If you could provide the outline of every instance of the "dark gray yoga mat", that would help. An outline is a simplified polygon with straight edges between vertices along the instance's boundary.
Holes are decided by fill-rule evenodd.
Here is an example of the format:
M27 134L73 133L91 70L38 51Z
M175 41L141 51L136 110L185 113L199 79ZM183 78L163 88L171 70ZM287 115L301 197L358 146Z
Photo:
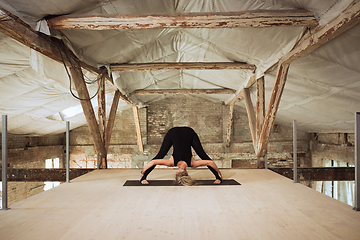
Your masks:
M148 180L149 184L142 184L138 181L140 180L127 180L124 184L123 186L178 186L180 185L176 184L174 180ZM196 180L197 185L195 186L214 186L233 185L241 185L240 183L233 179L224 179L222 183L220 184L214 184L214 181L216 180Z

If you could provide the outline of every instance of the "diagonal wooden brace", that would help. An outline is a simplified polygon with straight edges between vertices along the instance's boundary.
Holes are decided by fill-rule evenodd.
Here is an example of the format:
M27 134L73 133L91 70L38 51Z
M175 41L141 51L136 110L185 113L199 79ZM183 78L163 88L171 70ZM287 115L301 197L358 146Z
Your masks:
M105 146L103 142L96 119L94 110L92 105L90 99L87 87L86 87L79 61L77 61L72 64L73 65L70 69L71 75L79 98L84 100L80 100L83 110L89 129L91 135L94 142L95 149L98 154L102 157L106 157L106 151Z

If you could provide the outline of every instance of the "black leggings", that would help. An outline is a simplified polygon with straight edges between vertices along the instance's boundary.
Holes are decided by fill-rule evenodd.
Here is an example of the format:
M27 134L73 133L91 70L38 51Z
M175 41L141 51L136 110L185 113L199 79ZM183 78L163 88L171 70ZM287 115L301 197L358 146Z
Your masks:
M157 155L152 159L163 159L168 152L172 145L174 147L174 151L173 155L174 159L174 165L176 166L179 161L185 161L190 168L191 166L191 156L192 158L191 146L202 160L212 160L205 152L201 144L200 140L198 136L194 130L188 127L176 127L169 130L165 136L161 147ZM140 181L145 180L150 172L156 167L156 164L145 171L143 176ZM218 173L215 169L208 165L209 170L215 175L216 179L222 180Z
M153 165L153 166L147 169L144 173L144 174L140 180L141 183L144 179L145 181L147 177L150 173L156 166L157 165ZM222 179L219 174L215 169L210 166L207 166L209 170L213 173L216 178L217 179L221 181L222 183Z

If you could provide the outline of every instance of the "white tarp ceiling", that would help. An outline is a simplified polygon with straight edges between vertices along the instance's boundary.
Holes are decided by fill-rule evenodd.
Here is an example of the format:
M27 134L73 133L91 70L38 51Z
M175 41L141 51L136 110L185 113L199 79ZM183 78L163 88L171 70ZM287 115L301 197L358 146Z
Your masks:
M256 65L258 77L265 73L266 98L269 99L276 72L268 70L285 54L291 50L303 31L302 27L274 27L268 28L174 29L124 30L65 30L50 33L59 36L63 36L82 57L83 61L101 66L113 63L186 62L243 62ZM284 124L291 124L293 119L297 119L299 127L304 130L316 132L330 132L334 131L353 132L354 113L360 109L359 93L360 89L360 68L358 63L360 59L360 26L358 25L311 53L291 64L285 88L276 120ZM62 64L56 62L35 52L0 33L0 113L9 115L9 132L19 134L47 134L64 132L65 126L64 120L69 120L73 128L87 123L81 112L76 112L74 116L64 114L71 107L79 108L79 102L69 94L69 80ZM312 11L321 25L325 24L340 14L352 1L348 0L317 0L274 0L270 1L242 0L216 0L210 1L180 0L132 1L58 0L0 0L0 6L18 16L34 28L47 33L46 23L43 18L49 15L88 14L130 14L192 12L228 12L263 9L271 10L300 8ZM138 105L147 104L167 96L133 96L128 94L138 89L184 89L229 88L238 91L244 87L251 76L250 72L242 70L187 70L185 71L162 71L113 73L116 86ZM229 100L233 96L225 95L206 95L207 99L222 102ZM108 107L111 107L112 89L108 88ZM95 94L97 84L89 86L90 95ZM119 110L130 107L126 103L120 102ZM236 104L243 107L242 101ZM92 79L97 77L86 74Z

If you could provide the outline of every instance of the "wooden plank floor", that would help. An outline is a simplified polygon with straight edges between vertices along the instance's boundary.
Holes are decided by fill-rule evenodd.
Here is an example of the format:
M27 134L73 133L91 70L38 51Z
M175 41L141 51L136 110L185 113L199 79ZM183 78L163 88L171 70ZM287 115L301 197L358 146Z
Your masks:
M326 196L300 184L296 184L288 179L268 170L222 169L224 178L233 178L240 182L242 186L205 186L185 187L179 186L153 187L122 187L126 180L139 178L139 170L108 169L94 171L65 184L12 205L9 210L0 210L0 239L52 239L171 239L313 239L360 239L360 212L353 211L352 207ZM174 169L156 169L149 175L149 179L172 179L175 173ZM191 176L197 179L206 179L213 178L211 173L207 169L189 170Z

